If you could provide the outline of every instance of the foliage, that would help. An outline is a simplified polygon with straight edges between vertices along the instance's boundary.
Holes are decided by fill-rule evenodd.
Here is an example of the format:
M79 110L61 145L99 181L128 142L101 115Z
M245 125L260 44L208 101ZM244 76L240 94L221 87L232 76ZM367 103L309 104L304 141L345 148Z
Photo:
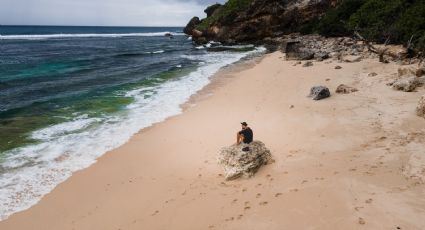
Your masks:
M366 1L364 0L344 0L338 7L334 9L330 9L318 22L315 28L316 32L328 36L345 36L351 34L347 27L347 23L350 16L356 12Z
M407 5L407 0L368 0L365 4L360 7L359 10L352 15L349 20L348 27L352 30L357 30L367 39L381 41L383 41L395 34L397 32L394 25L395 21L399 18L401 13L403 12Z
M237 15L237 13L242 11L248 8L248 7L253 0L228 0L223 6L218 9L216 13L215 13L211 16L201 20L201 23L196 26L196 29L201 30L201 31L206 29L211 25L219 21L226 21L228 22L234 20Z

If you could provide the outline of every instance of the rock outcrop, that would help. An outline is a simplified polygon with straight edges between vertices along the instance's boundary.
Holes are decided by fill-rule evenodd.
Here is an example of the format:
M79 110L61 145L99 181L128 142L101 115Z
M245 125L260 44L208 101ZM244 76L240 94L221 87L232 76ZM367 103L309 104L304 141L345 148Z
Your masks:
M416 114L421 117L424 117L425 119L425 95L423 95L420 99L416 108Z
M232 180L242 176L246 177L250 177L254 175L261 166L272 162L272 158L270 152L261 141L254 141L249 144L234 145L227 147L223 148L220 153L218 158L218 162L224 167L225 175L226 180ZM247 151L242 151L246 146L250 149Z
M320 100L331 96L330 92L328 88L324 86L315 86L311 88L309 96L310 97L314 100Z
M244 3L230 0L224 5L216 4L207 8L205 11L207 14L207 18L203 19L193 27L194 21L190 21L183 32L194 37L194 42L201 43L212 40L224 43L247 42L259 41L267 37L274 37L299 31L302 25L324 14L330 8L336 6L338 0L257 0L245 1ZM202 32L202 36L192 36L195 29Z

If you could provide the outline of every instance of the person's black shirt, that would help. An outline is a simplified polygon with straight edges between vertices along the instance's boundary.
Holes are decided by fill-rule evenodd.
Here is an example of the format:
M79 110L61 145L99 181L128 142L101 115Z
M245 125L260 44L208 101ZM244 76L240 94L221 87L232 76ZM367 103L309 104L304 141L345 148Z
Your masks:
M239 132L240 135L241 133L244 137L243 142L247 144L251 143L253 140L253 134L252 130L248 127L249 128L244 129Z

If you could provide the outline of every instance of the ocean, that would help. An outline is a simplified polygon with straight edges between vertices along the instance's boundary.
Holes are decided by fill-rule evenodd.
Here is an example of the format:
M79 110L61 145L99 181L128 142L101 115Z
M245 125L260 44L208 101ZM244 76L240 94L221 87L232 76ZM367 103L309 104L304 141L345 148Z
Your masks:
M94 27L32 26L0 26L0 220L34 205L46 194L78 170L84 169L94 163L99 156L123 144L138 131L155 123L182 112L181 106L192 95L208 84L212 75L222 68L245 59L257 56L265 52L264 48L250 45L229 47L214 43L203 46L194 46L189 38L182 33L183 28L171 27Z

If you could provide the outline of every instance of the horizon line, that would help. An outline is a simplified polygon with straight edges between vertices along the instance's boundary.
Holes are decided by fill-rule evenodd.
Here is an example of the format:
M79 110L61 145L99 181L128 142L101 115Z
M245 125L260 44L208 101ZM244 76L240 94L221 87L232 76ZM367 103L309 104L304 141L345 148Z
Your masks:
M42 27L40 26L52 27L56 26L63 27L135 27L133 28L140 27L149 27L153 28L158 27L169 27L167 28L176 27L186 27L184 26L141 26L128 26L122 25L118 26L98 25L35 25L27 24L29 25L11 24L1 24L0 22L0 27L3 26L37 26Z

